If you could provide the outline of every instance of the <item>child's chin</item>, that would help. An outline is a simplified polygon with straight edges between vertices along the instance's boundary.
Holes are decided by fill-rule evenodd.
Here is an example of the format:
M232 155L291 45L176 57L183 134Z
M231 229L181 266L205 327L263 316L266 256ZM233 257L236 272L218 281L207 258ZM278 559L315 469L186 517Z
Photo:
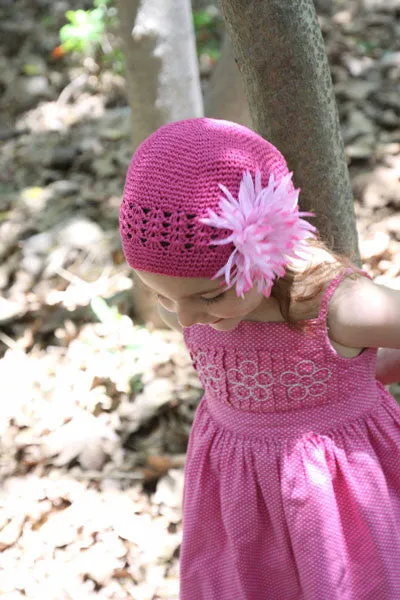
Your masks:
M240 318L228 318L218 321L210 326L219 331L229 331L234 329L237 327L241 320Z

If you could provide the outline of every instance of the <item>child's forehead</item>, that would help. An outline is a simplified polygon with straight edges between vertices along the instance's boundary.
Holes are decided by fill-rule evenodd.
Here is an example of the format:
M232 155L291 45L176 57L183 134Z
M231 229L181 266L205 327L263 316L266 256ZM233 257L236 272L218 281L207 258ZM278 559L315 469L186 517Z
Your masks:
M158 274L146 271L135 270L142 282L159 293L164 293L174 299L180 299L194 295L198 295L212 292L220 289L223 278L215 280L208 278L197 278L177 277Z

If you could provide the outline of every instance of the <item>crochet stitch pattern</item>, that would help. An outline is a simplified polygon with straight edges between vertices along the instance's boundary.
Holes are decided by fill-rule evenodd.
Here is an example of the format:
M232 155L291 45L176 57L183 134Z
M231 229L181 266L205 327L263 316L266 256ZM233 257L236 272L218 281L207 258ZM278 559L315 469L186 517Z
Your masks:
M120 212L120 231L124 253L128 263L134 268L172 276L193 277L212 277L227 261L234 247L232 243L218 247L212 242L228 237L230 230L218 229L199 221L208 216L209 209L216 210L220 204L221 191L218 185L222 184L234 194L238 194L244 171L248 171L253 175L260 169L262 186L267 186L272 173L277 185L289 172L285 160L281 154L274 146L246 127L222 120L204 118L179 121L161 127L141 144L132 158L127 174ZM288 188L293 191L293 183Z

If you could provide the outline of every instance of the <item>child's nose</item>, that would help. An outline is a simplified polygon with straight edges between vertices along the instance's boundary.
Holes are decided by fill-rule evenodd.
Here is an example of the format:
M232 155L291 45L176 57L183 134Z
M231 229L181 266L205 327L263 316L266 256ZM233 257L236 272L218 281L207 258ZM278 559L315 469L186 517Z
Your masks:
M201 313L192 307L185 304L179 304L177 307L177 316L179 322L182 327L189 327L197 323L203 322L204 314L202 317Z

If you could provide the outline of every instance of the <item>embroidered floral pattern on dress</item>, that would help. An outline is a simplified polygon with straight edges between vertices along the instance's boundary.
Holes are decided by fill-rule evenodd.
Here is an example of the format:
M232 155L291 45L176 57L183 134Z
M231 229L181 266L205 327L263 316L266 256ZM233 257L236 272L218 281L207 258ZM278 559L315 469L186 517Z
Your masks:
M331 377L332 371L327 368L318 368L312 360L303 360L297 363L294 371L286 371L281 374L280 379L281 383L288 388L288 397L292 400L300 401L304 399L308 396L317 397L327 393L327 387L326 383Z
M223 376L221 371L219 371L217 367L209 361L208 361L206 352L200 352L196 354L194 364L197 371L202 384L205 390L214 392L215 393L221 393L221 385Z
M260 402L268 400L270 397L271 388L273 383L273 378L271 373L267 371L258 371L256 362L250 360L246 360L241 363L240 368L232 368L227 371L227 378L229 383L232 387L235 397L240 400L244 400L253 399Z
M237 366L225 370L221 361L216 359L215 355L205 350L190 353L203 388L207 393L215 397L220 401L224 401L243 410L270 411L287 411L304 406L304 402L311 406L327 400L328 390L327 382L332 377L332 369L320 366L315 361L303 359L297 362L291 370L284 371L279 375L274 375L268 370L261 370L257 358L241 360L237 357ZM281 396L278 405L275 404L274 388L278 395L278 387L283 387L286 403Z

